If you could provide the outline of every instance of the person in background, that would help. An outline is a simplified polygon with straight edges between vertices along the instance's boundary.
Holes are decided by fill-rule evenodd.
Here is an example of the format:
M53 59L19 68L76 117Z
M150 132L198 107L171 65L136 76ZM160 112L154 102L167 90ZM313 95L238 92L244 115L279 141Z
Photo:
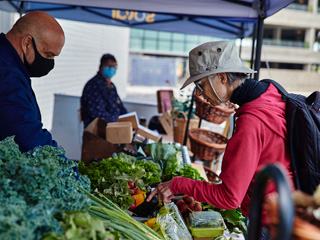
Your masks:
M14 141L18 144L21 151L25 152L39 146L49 145L57 147L57 142L53 140L50 132L43 128L40 111L31 84L31 77L41 77L47 75L54 67L54 58L59 55L65 42L64 31L56 20L50 14L40 11L33 11L25 15L18 20L7 34L1 33L0 36L0 131L0 141L9 136L15 135Z
M127 111L118 95L115 85L112 83L111 78L116 74L117 68L117 62L114 56L110 54L106 54L101 57L99 70L97 74L91 79L87 82L83 90L81 98L81 116L84 123L84 128L96 118L101 118L108 122L113 122L117 121L118 117L123 114L127 113Z
M156 193L163 202L170 202L174 194L186 194L194 197L196 201L208 203L220 209L235 209L240 206L243 214L247 217L249 216L249 208L256 176L263 167L268 164L280 164L286 172L293 191L294 189L293 177L286 125L285 110L286 103L282 100L282 96L272 84L256 81L248 78L247 74L255 72L243 64L235 47L231 42L225 41L204 43L190 51L189 58L190 77L186 80L181 89L194 82L196 88L196 95L202 95L213 106L229 101L240 106L235 112L235 127L233 136L229 139L223 158L220 178L223 183L215 185L205 181L193 180L182 177L175 177L171 181L160 183L147 199L148 202ZM268 187L266 195L276 191L274 184ZM262 232L261 239L268 239L267 235Z

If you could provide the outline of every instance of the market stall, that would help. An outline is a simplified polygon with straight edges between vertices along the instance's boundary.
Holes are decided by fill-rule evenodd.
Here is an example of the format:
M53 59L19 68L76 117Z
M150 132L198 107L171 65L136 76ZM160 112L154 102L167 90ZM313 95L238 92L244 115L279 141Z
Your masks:
M12 136L0 142L1 176L1 195L2 201L1 212L2 222L7 224L0 232L0 239L79 239L80 237L86 239L213 239L243 239L242 234L246 232L245 220L239 208L230 210L219 209L204 202L197 202L189 195L176 195L171 204L163 203L154 196L150 202L146 201L147 196L157 184L170 180L177 176L206 181L216 185L220 183L218 176L213 176L208 168L203 176L191 164L184 146L176 144L162 143L161 138L140 125L134 114L123 116L115 123L105 123L97 118L86 130L84 136L83 157L87 156L78 164L64 158L62 150L46 146L37 148L27 153L21 153ZM102 1L91 1L91 8L83 1L74 3L77 7L72 6L65 10L85 11L87 18L93 11L104 18L99 5ZM192 22L200 22L203 26L221 23L239 30L241 38L245 36L236 19L226 22L219 19L206 19L206 14L198 19L192 18ZM250 4L248 25L256 17L260 20L266 16L266 6L263 0L263 6L255 6L256 2ZM43 3L29 3L8 1L10 7L15 7L22 12L34 9L26 6L40 7ZM215 135L215 152L223 153L227 137ZM110 2L109 8L131 9L136 10L135 6L126 1L125 5L111 5L117 2ZM192 150L191 140L191 151L195 154L204 153L201 158L208 159L213 157L205 155L206 150ZM140 10L150 11L158 6L149 7L146 1ZM269 15L278 9L268 5ZM244 8L249 4L244 1L236 3ZM79 18L79 14L69 14L74 20ZM67 6L61 1L59 6L49 6L59 8ZM208 109L204 116L199 113L200 118L208 118ZM162 13L163 9L159 5L158 12ZM215 1L219 4L231 1ZM256 11L250 12L253 5ZM224 28L222 32L231 32ZM190 17L192 13L184 13ZM259 60L259 52L255 58ZM285 6L285 2L278 6ZM221 27L216 26L220 32Z

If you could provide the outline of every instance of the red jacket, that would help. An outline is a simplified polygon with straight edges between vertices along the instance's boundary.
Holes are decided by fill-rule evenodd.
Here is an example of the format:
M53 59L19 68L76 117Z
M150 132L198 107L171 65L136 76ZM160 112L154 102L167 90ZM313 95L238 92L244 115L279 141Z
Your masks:
M236 112L235 116L236 118L234 135L229 139L222 162L222 170L220 176L222 184L215 185L204 181L198 181L176 176L171 183L170 189L173 194L183 193L192 196L198 201L208 203L220 209L235 209L241 205L242 212L245 216L249 216L249 210L253 186L256 176L259 172L266 164L277 163L282 165L288 176L292 189L294 188L290 161L289 145L286 140L287 136L285 113L285 104L277 90L271 83L266 92L256 99L250 102L243 104ZM274 186L269 186L267 190L267 194L275 191Z

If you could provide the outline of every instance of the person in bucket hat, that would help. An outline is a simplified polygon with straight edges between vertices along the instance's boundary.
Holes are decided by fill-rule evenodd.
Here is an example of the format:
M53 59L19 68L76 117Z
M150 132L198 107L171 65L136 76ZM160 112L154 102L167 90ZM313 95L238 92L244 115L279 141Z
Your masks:
M205 43L191 50L189 56L190 77L186 80L181 89L194 82L196 88L195 95L202 95L213 106L229 101L239 106L235 114L236 121L233 135L228 141L222 162L220 178L223 183L216 185L204 181L194 180L182 177L175 177L171 181L160 183L157 187L149 196L147 200L151 199L156 193L163 202L170 202L174 194L180 193L193 196L196 201L208 203L220 209L235 209L240 206L243 214L248 218L251 197L256 175L267 164L272 164L276 163L282 166L288 176L292 189L294 188L286 126L285 113L285 104L281 95L273 85L248 78L248 74L255 72L243 64L235 47L231 42L225 41ZM276 191L274 186L267 188L266 195Z

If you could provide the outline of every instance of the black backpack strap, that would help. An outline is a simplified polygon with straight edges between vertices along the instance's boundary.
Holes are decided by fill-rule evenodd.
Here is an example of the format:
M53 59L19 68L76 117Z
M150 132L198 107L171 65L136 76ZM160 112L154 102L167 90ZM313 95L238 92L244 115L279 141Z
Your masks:
M260 81L263 82L264 82L273 84L283 96L287 97L289 93L277 82L273 80L269 79L264 79Z
M306 102L310 104L311 105L313 110L317 113L319 113L320 111L320 92L318 91L316 91L314 92L306 98Z
M291 162L292 170L295 177L294 177L297 189L301 190L301 186L299 178L297 174L297 167L295 161L295 156L292 145L291 144L293 141L293 135L289 133L291 133L293 132L294 122L294 116L296 112L296 110L291 109L290 111L292 115L290 115L289 120L286 111L287 127L289 138L290 147L291 159L292 157ZM264 82L269 83L274 85L282 96L283 100L286 101L290 98L289 94L280 84L273 80L268 79L264 79L260 81ZM291 95L291 99L297 97L299 96L292 96L292 93ZM287 107L286 110L287 111Z

